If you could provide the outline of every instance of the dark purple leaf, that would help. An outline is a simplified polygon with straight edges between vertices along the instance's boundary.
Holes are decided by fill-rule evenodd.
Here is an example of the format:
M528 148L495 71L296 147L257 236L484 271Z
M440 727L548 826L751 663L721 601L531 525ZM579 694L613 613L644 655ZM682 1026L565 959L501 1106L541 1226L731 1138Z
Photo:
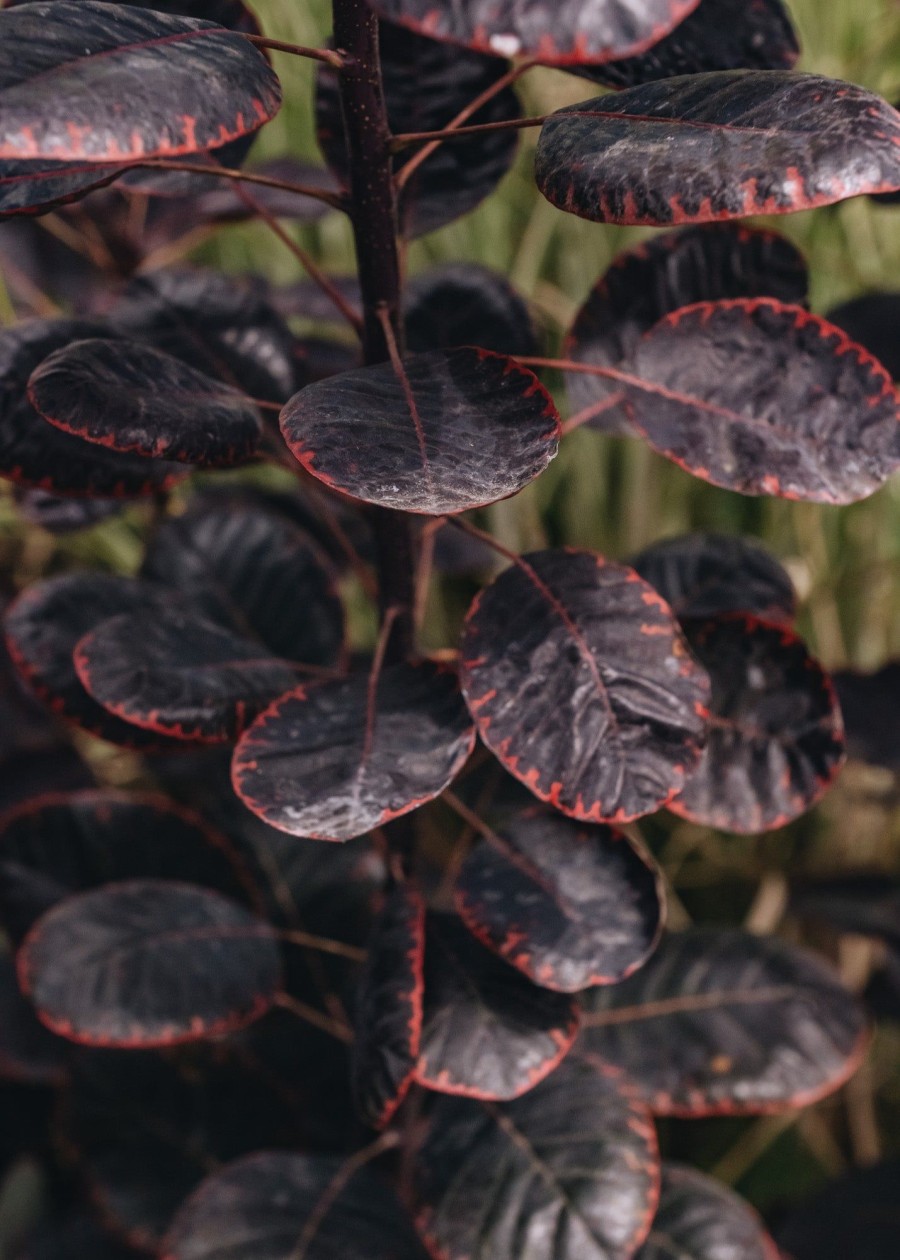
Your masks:
M42 1021L56 1033L87 1045L129 1048L166 1046L218 1035L239 1028L260 1017L272 1005L281 985L281 961L274 929L228 898L200 886L150 879L135 879L67 897L35 923L17 955L22 992L33 1001Z
M429 1131L415 1162L416 1190L420 1206L418 1225L432 1254L450 1260L489 1260L531 1256L549 1260L630 1260L650 1228L659 1194L659 1163L655 1133L650 1115L613 1074L602 1075L569 1060L554 1075L523 1097L507 1104L486 1106L466 1100L443 1098L431 1109Z
M593 1060L624 1070L655 1114L688 1116L764 1114L804 1106L834 1091L855 1071L868 1044L864 1016L854 997L819 958L775 938L726 929L692 929L667 936L642 970L618 985L586 991L580 1050Z
M87 529L123 511L123 505L119 499L77 499L65 498L46 491L24 489L16 487L13 496L20 515L26 522L58 535L65 535Z
M559 418L552 400L532 372L508 358L473 347L405 356L402 379L389 363L355 370L306 387L293 397L281 413L281 429L294 457L319 480L358 499L394 509L433 515L459 512L512 496L537 477L556 455L560 431Z
M369 1169L352 1170L343 1159L328 1156L264 1151L247 1157L210 1176L187 1201L178 1214L163 1246L163 1260L248 1260L293 1260L301 1254L307 1260L423 1260L421 1249L403 1209L388 1188Z
M179 745L160 736L151 736L111 715L87 694L76 673L72 654L79 640L105 620L126 612L154 614L166 604L166 592L154 585L111 574L75 572L35 582L12 603L4 618L7 645L17 669L34 693L56 713L85 730L112 742L141 748Z
M42 214L57 207L79 199L89 192L104 186L119 176L120 170L116 168L98 167L86 163L10 161L0 161L0 219L8 216Z
M261 35L259 23L242 0L123 0L129 8L148 9L161 13L198 19L249 35ZM2 0L0 7L13 8L34 0Z
M606 826L586 826L550 813L536 811L514 818L501 833L478 842L466 858L456 884L456 904L462 919L478 939L540 986L574 993L591 985L617 983L644 963L659 939L663 918L661 876L647 854L623 835Z
M703 225L665 233L619 254L592 290L576 317L565 343L566 356L581 363L622 369L642 338L663 316L692 303L730 298L767 296L803 306L807 298L808 280L806 261L793 244L778 234L733 223ZM620 383L580 372L568 372L565 380L572 411L605 405L590 423L594 428L611 433L634 434Z
M453 673L432 663L387 667L375 681L363 674L299 688L280 698L254 722L238 742L233 761L233 782L240 799L267 824L297 836L342 841L365 833L437 797L452 781L473 749L475 734Z
M353 1064L354 1095L361 1117L374 1128L384 1128L397 1110L412 1083L420 1046L423 1012L423 974L425 943L425 906L422 897L412 884L406 881L391 892L375 924L369 943L367 960L357 988L354 1025Z
M728 1187L701 1172L675 1164L663 1164L660 1204L647 1240L636 1255L635 1260L737 1260L779 1260L779 1253L754 1210Z
M632 570L590 552L558 549L531 553L505 571L476 597L468 613L461 648L461 686L482 738L509 770L540 798L583 822L625 822L655 810L679 792L701 756L709 681L691 656L668 604Z
M151 541L144 564L143 576L175 588L213 621L260 642L269 654L312 665L332 667L343 659L344 618L332 563L311 538L266 503L218 498L198 498L182 516L165 520Z
M538 351L538 344L528 307L503 274L475 263L454 263L431 269L413 278L406 287L404 311L407 349L415 353L472 344L505 355L535 355Z
M283 403L298 386L298 343L259 286L249 285L227 275L209 271L174 268L134 278L110 316L118 330L182 360L224 384L231 385L256 398Z
M390 23L379 23L379 43L383 83L389 126L394 133L438 131L450 124L456 115L506 74L508 67L504 60L474 51L460 49ZM513 163L518 145L518 131L499 130L441 145L428 157L403 186L398 201L399 219L406 235L414 238L435 230L471 211L492 192ZM337 72L321 65L317 75L316 112L318 140L329 164L343 184L347 184L349 172ZM474 125L503 123L522 117L517 94L508 85L466 121ZM404 149L394 158L393 169L399 174L419 146ZM482 344L469 337L464 344Z
M631 559L632 566L664 598L680 621L742 611L753 613L770 621L791 625L796 615L796 595L789 575L777 561L755 541L736 535L697 533L670 538L652 545Z
M615 88L625 88L656 80L711 71L742 69L768 70L791 69L799 56L799 43L782 0L701 0L700 4L669 34L641 55L595 68L585 67L576 71L582 76Z
M650 83L560 109L544 124L536 152L535 173L539 189L557 207L595 221L658 226L792 212L836 202L855 195L900 188L900 116L880 97L854 85L816 75L776 70L735 70L682 76Z
M708 738L700 764L670 808L683 817L730 832L753 833L779 828L809 809L826 792L844 761L842 720L831 681L797 635L780 625L766 623L746 614L732 614L685 626L689 644L712 680Z
M154 461L101 448L61 432L42 421L26 396L26 385L32 373L49 355L79 339L110 335L102 325L65 319L29 321L0 332L0 475L20 485L67 495L94 498L133 498L152 495L168 487L189 471L177 464Z
M547 0L458 0L449 6L432 0L375 0L372 7L383 17L435 37L508 57L523 55L536 57L546 64L566 65L603 62L639 53L655 44L695 8L698 0L645 0L638 6L625 7L611 0L563 0L562 4Z
M828 321L842 329L856 343L861 345L879 360L895 381L900 380L900 338L897 334L898 320L900 316L900 293L888 292L877 292L866 294L836 306L827 313Z
M67 1062L69 1048L66 1043L53 1035L39 1022L31 1005L20 993L13 961L6 955L0 958L0 1080L35 1085L59 1086L66 1083L68 1077Z
M198 20L84 0L74 3L34 3L0 13L0 158L110 163L199 153L256 130L279 110L281 86L264 56L242 36Z
M900 879L888 872L849 870L837 875L798 880L794 884L791 897L791 910L800 916L828 922L842 932L886 938L900 948Z
M848 755L874 766L880 766L895 771L900 771L900 661L891 661L872 673L849 670L838 671L832 677L842 713L845 729Z
M42 417L55 427L84 440L126 454L172 460L204 467L226 467L247 461L257 449L263 430L258 410L247 397L173 357L140 343L124 340L87 339L71 343L50 355L33 373L28 384L28 399Z
M628 369L646 385L625 385L633 422L654 449L706 481L740 493L836 504L852 502L872 494L900 465L900 429L897 394L886 369L836 327L800 308L760 298L694 304L664 318L637 344Z
M159 795L124 794L104 789L48 794L23 803L0 818L0 915L5 930L18 942L36 919L68 894L101 886L108 882L147 877L187 881L216 889L238 900L247 901L254 891L239 855L227 839L192 812Z
M223 743L233 741L272 700L297 684L297 671L252 641L190 611L174 608L158 611L149 623L143 614L122 614L103 622L78 642L74 654L75 669L86 691L111 714L142 729L194 743Z
M435 1091L487 1100L516 1098L535 1086L555 1069L571 1048L578 1029L577 1009L569 996L539 987L477 941L456 916L431 913L426 922L424 1001L420 1056L416 1070L416 1081Z
M817 1194L791 1213L777 1233L778 1243L786 1249L791 1260L895 1260L900 1229L900 1206L896 1188L900 1180L900 1159L891 1159L867 1168L858 1168L829 1183Z

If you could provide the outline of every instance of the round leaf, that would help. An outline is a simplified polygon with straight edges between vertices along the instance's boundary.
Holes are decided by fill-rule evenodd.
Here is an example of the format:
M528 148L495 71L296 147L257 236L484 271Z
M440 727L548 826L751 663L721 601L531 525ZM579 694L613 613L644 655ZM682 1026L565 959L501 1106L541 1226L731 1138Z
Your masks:
M856 1001L822 961L775 938L726 929L693 929L668 936L643 968L620 985L589 990L584 997L582 1049L595 1059L624 1071L656 1114L689 1116L770 1113L806 1105L836 1090L856 1069L867 1043L864 1017Z
M414 666L400 665L383 670L374 683L363 674L297 689L280 698L249 727L236 747L233 763L233 783L244 804L273 828L309 838L342 841L372 830L438 796L456 776L473 748L475 735L453 674L429 662Z
M900 188L900 116L882 98L857 86L816 75L777 70L755 71L738 70L685 75L643 85L557 110L543 126L535 157L535 176L541 192L557 207L594 221L657 226L791 212L837 202L860 194Z
M841 715L830 679L808 652L801 639L789 630L740 613L687 626L688 642L712 679L708 740L699 767L669 808L686 818L728 831L754 833L781 827L810 808L827 790L843 763L844 751Z
M547 550L524 556L477 596L467 615L461 650L461 686L484 742L534 794L581 821L624 822L656 810L679 792L700 759L709 682L690 654L668 605L633 570L586 551Z
M532 1256L556 1260L630 1260L650 1228L658 1197L659 1165L655 1133L649 1114L612 1075L602 1075L570 1060L538 1087L514 1102L486 1107L467 1100L443 1098L430 1111L430 1128L415 1163L416 1191L421 1205L418 1224L431 1252L451 1260L492 1260L496 1257Z
M572 1047L578 1025L576 1008L569 997L540 988L476 941L456 917L431 913L426 922L424 1004L420 1056L415 1079L432 1090L482 1099L512 1099L526 1092L553 1071Z
M229 899L199 886L147 879L111 884L67 898L38 920L26 938L17 957L21 990L33 1001L43 1022L54 1032L85 1044L123 1048L167 1046L222 1034L250 1023L270 1008L281 986L281 960L273 929Z
M728 1187L693 1169L673 1164L663 1164L660 1203L649 1237L637 1254L635 1260L732 1260L779 1260L779 1254L756 1213Z
M420 893L408 882L397 886L388 896L370 938L367 959L356 994L353 1053L353 1081L357 1107L363 1119L374 1128L385 1128L402 1102L412 1082L420 1046L423 1012L423 976L425 941L425 905Z
M121 340L88 339L71 343L50 355L32 374L28 388L29 401L44 418L59 429L88 441L120 452L179 461L205 467L225 467L246 461L255 451L263 430L256 407L243 395L170 356L138 343Z
M645 384L625 386L634 423L655 450L708 482L740 493L836 504L853 502L874 493L900 465L900 429L897 394L886 370L839 329L801 308L764 298L695 304L664 318L637 344L629 370Z
M452 5L436 6L433 0L374 0L372 7L383 17L436 37L508 57L519 55L534 56L546 64L561 65L601 62L632 55L652 46L697 6L697 0L642 0L641 5L624 7L613 0L579 0L561 6L549 0L456 0Z
M216 27L214 23L89 0L72 3L36 3L0 13L0 159L84 160L110 164L156 157L168 158L209 150L257 129L277 112L281 99L279 82L264 56L241 35Z
M778 234L731 223L702 225L662 234L619 254L592 290L575 319L565 343L565 355L579 363L617 368L623 368L641 339L662 317L691 303L741 297L771 296L785 302L805 304L809 280L805 260L793 244ZM621 384L582 372L567 372L566 387L572 409L598 408L592 427L611 433L634 434Z
M479 940L542 987L573 993L592 985L616 983L641 966L655 946L662 928L663 911L659 873L645 852L610 827L582 825L553 814L535 813L518 816L501 834L478 842L464 861L456 886L456 904L462 918Z
M405 356L400 376L389 363L346 372L306 387L292 398L281 413L281 429L293 455L315 478L358 499L398 510L434 515L459 512L512 496L537 477L557 454L560 426L554 404L533 373L505 357L472 347Z

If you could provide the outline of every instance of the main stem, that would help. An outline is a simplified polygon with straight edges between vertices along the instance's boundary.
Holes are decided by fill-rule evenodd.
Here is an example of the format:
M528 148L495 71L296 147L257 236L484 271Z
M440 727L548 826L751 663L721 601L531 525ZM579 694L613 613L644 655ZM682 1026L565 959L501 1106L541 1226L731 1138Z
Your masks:
M374 365L389 360L389 348L383 321L386 312L398 347L403 348L403 332L400 310L401 281L397 239L397 213L391 161L391 136L382 86L378 39L378 21L363 0L333 0L334 45L344 61L338 72L348 154L350 217L353 228L363 309L363 345L366 365ZM382 508L373 508L370 517L374 529L382 618L390 608L397 611L387 659L402 659L412 649L415 557L411 525L405 514Z

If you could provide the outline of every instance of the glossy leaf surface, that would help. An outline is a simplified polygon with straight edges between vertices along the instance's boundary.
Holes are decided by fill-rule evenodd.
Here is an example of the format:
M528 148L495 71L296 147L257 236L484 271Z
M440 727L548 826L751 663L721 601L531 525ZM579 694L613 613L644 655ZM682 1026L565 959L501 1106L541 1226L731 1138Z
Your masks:
M664 598L680 621L696 618L707 618L738 611L750 612L771 621L790 625L796 616L796 594L788 573L765 549L753 540L736 535L697 533L670 538L652 545L631 559L632 566Z
M595 221L658 226L792 212L832 203L863 193L893 190L900 186L900 116L884 100L860 87L816 75L777 70L735 71L685 75L644 85L558 110L543 126L536 154L535 174L540 191L557 207Z
M143 567L144 576L170 586L195 603L204 615L226 627L259 641L270 654L311 665L334 666L343 655L344 617L332 563L313 540L287 518L261 504L208 497L195 499L184 514L164 520L150 542Z
M366 963L356 993L353 1053L353 1082L357 1108L363 1119L375 1129L385 1127L403 1100L413 1079L420 1046L423 1010L425 931L425 905L420 893L407 881L390 892L370 937Z
M498 58L458 48L389 23L379 23L379 47L388 124L394 134L441 130L482 93L490 90L507 71L507 63ZM516 130L499 130L440 145L402 186L398 201L399 220L406 236L415 237L434 231L470 211L492 192L513 163L519 139ZM350 181L337 74L332 68L322 66L317 74L316 111L318 140L330 166L345 186ZM507 85L466 121L474 125L502 123L521 117L522 111L515 91ZM420 145L401 150L393 160L393 170L399 175ZM470 339L464 344L482 344Z
M54 428L42 420L25 395L28 378L46 357L76 340L109 335L102 325L79 320L32 320L0 332L0 475L20 485L81 497L133 498L151 495L173 484L188 471L177 464L159 462L100 448Z
M431 913L426 924L424 1012L416 1080L436 1091L482 1099L512 1099L526 1092L553 1071L571 1048L577 1031L577 1011L572 1001L565 995L540 988L478 942L456 916Z
M47 794L17 807L0 818L0 915L4 929L19 941L35 920L69 893L91 889L108 882L147 877L188 881L213 888L241 901L248 898L247 876L237 853L225 837L194 814L162 796L91 789L73 793Z
M249 808L271 826L298 836L341 841L365 833L439 795L462 767L474 744L474 732L453 674L430 663L392 666L381 673L373 690L366 674L320 683L288 693L257 718L238 743L233 762L233 781L238 795Z
M539 1256L554 1260L630 1260L647 1233L658 1201L659 1167L655 1133L650 1116L613 1075L602 1075L570 1060L534 1090L514 1102L487 1107L468 1100L443 1098L431 1110L429 1130L415 1167L420 1208L419 1227L432 1253L453 1260L494 1260L498 1257Z
M581 1049L599 1062L623 1069L656 1114L690 1116L777 1112L809 1104L838 1088L857 1067L866 1045L865 1020L858 1003L820 959L772 937L760 937L740 930L691 929L667 936L645 966L619 985L590 990L583 998L585 1009Z
M315 477L352 497L393 509L434 515L459 512L509 497L538 477L558 451L559 420L554 404L533 373L508 358L472 347L405 356L402 380L389 363L355 370L306 387L293 397L281 413L281 429L294 457Z
M192 154L219 146L257 129L277 112L280 104L280 85L264 56L240 35L199 20L81 0L77 3L41 3L25 5L0 14L0 159L83 160L108 163Z
M752 833L778 828L809 809L829 787L844 761L842 719L831 681L794 632L743 614L734 614L687 626L688 642L712 680L708 739L699 767L670 807L681 816L728 831Z
M273 930L233 901L199 886L147 879L112 884L67 898L38 920L25 939L18 956L19 980L24 993L33 1001L43 1022L57 1033L85 1044L124 1048L164 1046L214 1036L252 1022L270 1007L281 984L281 960Z
M527 356L538 353L537 340L528 307L503 274L475 263L452 263L426 271L411 279L407 286L404 312L407 348L414 353L456 346L473 345L502 354Z
M704 733L703 711L708 697L708 678L691 657L668 605L630 568L609 562L593 552L560 550L533 552L505 571L477 596L468 613L461 648L461 685L484 742L534 794L581 821L627 821L653 811L680 791L699 759Z
M365 1167L346 1179L343 1161L331 1156L261 1151L223 1169L206 1180L180 1210L162 1250L165 1260L266 1260L294 1260L301 1246L304 1260L423 1260L421 1249L402 1208L382 1182Z
M637 1254L636 1260L734 1260L778 1260L778 1252L753 1209L724 1184L693 1169L674 1164L663 1164L660 1204L647 1241Z
M550 813L533 813L517 816L500 834L476 843L461 868L455 891L458 911L475 937L541 986L572 993L596 984L616 983L639 967L651 953L661 931L663 913L658 872L647 855L622 834L606 826L586 826Z
M649 0L625 8L608 0L568 0L561 6L545 0L461 0L451 6L435 4L435 0L377 0L372 6L384 17L436 37L510 57L520 54L534 56L548 64L575 64L604 61L636 53L654 44L696 7L697 0Z
M635 350L628 370L646 383L644 388L626 385L633 421L654 449L706 481L741 493L837 504L853 502L872 494L900 465L900 430L896 392L886 369L836 327L800 308L764 298L696 304L666 317L643 338Z
M142 729L190 742L217 743L232 741L277 696L297 684L297 674L288 663L271 656L252 641L191 612L177 607L158 611L149 625L144 616L125 613L105 621L78 642L74 654L75 669L85 690L110 713Z
M583 67L577 72L607 86L622 88L676 76L733 69L790 69L798 59L799 45L788 12L780 0L702 0L700 4L669 34L641 55L595 68Z
M32 373L28 388L29 401L46 420L65 432L119 452L210 467L225 467L246 461L255 451L263 430L257 409L245 396L174 358L140 343L123 340L92 339L74 342L53 353Z
M566 356L580 363L623 369L643 335L667 314L692 303L742 297L770 296L785 302L805 304L809 280L805 260L793 244L777 233L749 228L741 224L725 223L701 225L662 234L619 254L591 291L578 313L565 341ZM606 432L633 434L622 386L617 382L579 372L566 373L566 387L573 412L590 406L599 408L591 426Z

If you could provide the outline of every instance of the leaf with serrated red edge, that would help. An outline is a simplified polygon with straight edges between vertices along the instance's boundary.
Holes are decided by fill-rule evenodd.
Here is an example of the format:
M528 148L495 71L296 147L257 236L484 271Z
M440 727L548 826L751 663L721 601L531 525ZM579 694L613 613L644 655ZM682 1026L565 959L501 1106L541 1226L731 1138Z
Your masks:
M337 665L343 657L344 617L333 564L317 543L287 518L260 502L197 498L183 515L165 520L150 540L142 572L144 576L176 589L198 607L206 617L262 643L270 653L287 660L328 667Z
M478 942L456 916L431 912L426 921L424 1004L420 1054L415 1080L435 1091L488 1100L505 1100L521 1096L553 1071L572 1047L578 1028L577 1010L569 996L539 987Z
M401 378L390 363L357 369L308 386L291 399L281 413L281 429L292 454L313 476L355 498L399 510L435 515L460 512L511 496L537 477L557 454L560 428L554 403L532 372L506 357L467 347L404 356Z
M464 345L475 345L501 354L530 356L538 352L537 338L527 305L503 274L475 263L455 263L433 268L411 279L406 288L404 311L407 347L410 351L419 352Z
M872 292L860 296L830 309L824 317L831 323L839 327L856 343L862 346L878 359L895 381L900 380L900 345L895 331L900 319L900 292Z
M284 402L299 385L296 339L258 286L249 285L237 278L198 268L170 268L133 278L120 301L113 307L109 318L119 332L180 359L218 381L262 400ZM186 211L182 208L180 222L183 229Z
M242 36L204 21L86 0L75 3L32 3L0 13L0 159L75 160L122 165L123 161L199 153L254 131L277 112L281 99L279 82L264 56Z
M468 1100L443 1098L430 1110L428 1133L414 1165L419 1228L433 1255L452 1260L491 1260L501 1257L535 1256L552 1260L630 1260L649 1230L659 1194L659 1160L654 1127L647 1111L611 1072L605 1076L570 1060L542 1084L517 1101L487 1107Z
M68 1076L68 1056L70 1049L65 1042L54 1036L39 1022L32 1007L20 993L16 977L15 966L11 958L5 956L0 959L0 1081L10 1081L27 1084L57 1086L66 1083Z
M408 882L397 886L388 896L369 941L366 963L356 991L353 1053L353 1082L357 1110L367 1123L379 1130L387 1125L404 1098L412 1082L420 1046L423 1011L423 975L425 940L425 904L419 892Z
M69 573L35 583L15 599L3 617L8 649L18 670L35 694L57 713L78 726L113 743L142 748L179 745L161 735L151 735L113 716L87 694L77 675L72 655L79 640L103 621L127 611L150 615L166 605L167 593L158 586L112 574L92 573Z
M728 1187L697 1170L666 1162L662 1167L660 1203L648 1239L637 1253L635 1260L732 1260L778 1260L779 1253L755 1211Z
M574 362L622 369L643 335L664 316L691 303L729 298L767 296L802 305L807 300L808 274L805 259L791 242L775 232L749 228L742 223L704 224L662 234L618 255L593 289L579 311L565 341L564 352ZM593 407L599 408L589 425L604 432L635 434L620 383L582 372L566 372L566 385L572 411Z
M236 1162L209 1177L182 1206L162 1247L163 1260L220 1260L226 1253L231 1260L294 1260L302 1252L304 1260L425 1260L409 1220L390 1190L368 1168L355 1169L341 1158L317 1154L263 1151Z
M161 796L91 789L72 793L50 793L22 803L0 817L0 919L5 930L18 942L36 919L67 895L109 882L146 877L187 881L215 889L244 902L255 892L240 858L228 840L194 813Z
M194 743L225 743L234 740L266 706L297 683L297 673L290 664L270 655L256 643L194 613L174 608L159 610L149 624L141 614L122 614L103 622L77 642L73 658L78 676L86 691L111 714L142 729Z
M836 1090L854 1072L868 1043L864 1016L855 998L821 959L777 939L735 930L692 929L667 936L645 966L621 984L585 992L581 1052L624 1071L656 1114L691 1116L780 1112L810 1103Z
M854 85L817 75L777 70L737 70L687 75L646 84L558 110L544 123L535 156L535 176L541 192L557 207L593 221L662 226L804 210L867 193L900 188L900 116L881 97Z
M895 1157L864 1168L853 1169L837 1179L829 1180L824 1188L788 1213L776 1233L785 1260L895 1260L900 1229L900 1206L896 1188L900 1180L900 1160Z
M272 827L308 838L342 841L364 833L414 809L439 795L458 773L473 748L475 733L452 672L426 661L418 665L396 665L382 671L375 682L364 674L310 685L284 695L254 721L237 744L233 762L233 782L240 800Z
M844 761L844 745L840 711L831 681L796 633L745 614L736 613L685 625L689 644L712 680L708 738L699 767L669 807L676 813L709 826L740 833L755 833L781 827L810 808L826 792Z
M389 23L379 22L379 50L388 126L393 133L428 132L444 129L469 104L491 88L507 73L507 62L477 51L461 49ZM399 189L398 217L405 236L416 237L435 230L471 211L492 192L513 164L519 139L517 130L503 129L440 145ZM331 169L349 187L349 167L337 71L324 65L318 69L315 106L318 140ZM502 124L521 117L522 111L516 92L507 85L466 120L471 125ZM419 145L400 151L393 159L393 171L399 175ZM472 337L459 344L482 344Z
M680 621L695 618L707 618L733 612L751 612L770 621L791 625L796 615L796 594L788 572L756 541L739 536L711 533L695 533L667 539L651 545L631 559L632 566L664 598Z
M263 429L257 407L244 395L171 356L135 341L95 339L76 341L54 352L30 375L27 398L42 417L58 429L91 443L123 453L172 460L204 467L227 467L244 462L256 451Z
M19 980L24 994L32 1000L42 1021L56 1033L87 1045L154 1048L210 1037L242 1027L260 1017L272 1005L281 985L281 958L274 930L234 901L201 886L138 878L67 897L38 920L26 936L18 955Z
M372 7L385 18L435 37L503 56L526 55L550 65L569 65L599 63L640 53L656 43L697 6L697 0L645 0L638 6L624 7L613 0L519 0L457 0L452 4L442 4L437 0L374 0Z
M111 335L103 325L77 320L29 320L10 329L0 330L0 476L24 486L82 497L134 498L156 494L189 472L180 464L152 461L95 446L54 428L42 421L25 395L29 375L52 353L78 339Z
M654 811L678 793L698 763L705 732L704 716L710 681L692 658L668 604L633 571L591 552L558 549L532 553L521 558L476 597L467 615L461 648L461 686L482 738L508 769L537 796L581 821L625 822Z
M582 67L574 71L581 76L615 88L625 88L648 82L684 75L735 69L773 70L789 69L796 63L799 53L799 43L788 13L781 0L701 0L700 4L669 34L641 55L595 67Z
M478 842L467 856L456 883L455 896L460 915L479 940L541 986L572 993L592 985L616 983L641 966L652 951L662 930L663 912L659 872L645 852L620 833L606 826L586 826L554 814L537 811L515 817L500 833Z
M839 329L801 308L761 298L695 304L662 319L637 345L627 370L645 384L627 383L625 389L635 425L655 450L704 480L741 493L837 504L853 502L874 493L900 465L900 420L897 395L887 370Z

